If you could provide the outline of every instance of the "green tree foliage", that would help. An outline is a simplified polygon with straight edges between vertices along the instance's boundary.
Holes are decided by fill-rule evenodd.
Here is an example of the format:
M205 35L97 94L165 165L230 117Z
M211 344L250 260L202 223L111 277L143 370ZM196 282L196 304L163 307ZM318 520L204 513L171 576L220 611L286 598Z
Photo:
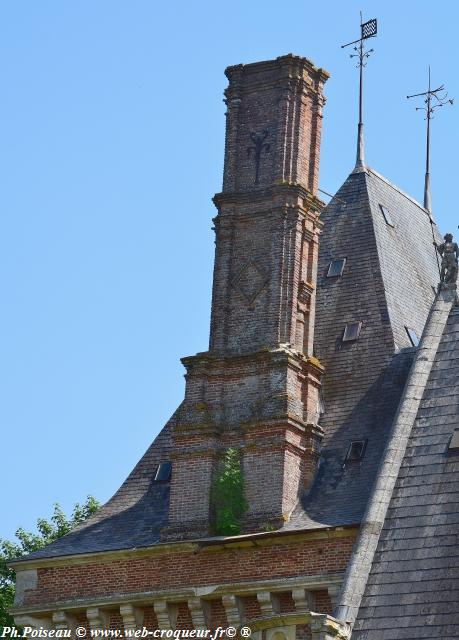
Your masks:
M78 502L74 507L71 517L67 518L58 503L54 504L54 511L49 521L43 518L37 519L37 532L32 533L20 528L15 533L17 540L12 542L0 539L0 626L14 626L13 618L7 612L13 606L15 586L15 571L7 567L7 561L15 559L38 550L61 537L96 512L100 505L94 497L88 496L85 502L81 506Z
M215 518L215 533L218 535L237 535L241 533L241 519L247 508L247 506L244 496L244 489L240 458L238 451L232 447L226 450L222 459L212 486L212 501Z

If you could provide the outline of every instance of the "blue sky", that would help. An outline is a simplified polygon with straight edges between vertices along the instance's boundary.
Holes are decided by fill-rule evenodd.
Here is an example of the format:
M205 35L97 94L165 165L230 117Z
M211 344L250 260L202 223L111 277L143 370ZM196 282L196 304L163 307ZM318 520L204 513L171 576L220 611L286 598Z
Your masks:
M104 502L117 488L182 399L184 384L180 357L207 349L213 255L212 195L220 190L223 163L225 66L271 58L291 52L308 57L333 75L327 84L320 187L334 193L352 168L354 162L357 108L357 71L340 45L358 36L359 9L366 18L379 17L379 32L367 70L365 115L367 163L418 199L422 198L424 157L424 121L405 96L425 89L429 63L435 84L446 83L451 95L459 99L456 40L459 5L453 1L324 2L256 0L174 2L94 0L2 0L0 7L0 273L1 283L0 346L0 417L2 464L0 537L10 537L19 525L30 529L38 516L49 516L56 500L68 511L89 493ZM456 166L459 110L456 106L442 109L433 123L432 172L433 209L441 230L457 231Z

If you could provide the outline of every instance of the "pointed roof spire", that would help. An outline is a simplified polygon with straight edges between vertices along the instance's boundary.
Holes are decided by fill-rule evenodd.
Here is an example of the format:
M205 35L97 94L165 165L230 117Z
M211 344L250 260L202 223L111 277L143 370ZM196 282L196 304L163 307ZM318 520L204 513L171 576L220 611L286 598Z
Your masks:
M432 209L430 179L430 123L436 109L447 104L453 104L453 100L448 98L448 95L445 90L444 85L441 85L435 89L431 90L431 70L429 64L428 75L428 91L407 96L407 100L414 97L424 97L425 107L416 107L416 110L425 111L426 115L426 164L424 188L424 207L431 215Z
M360 11L360 23L361 35L359 39L341 46L341 49L351 45L357 45L353 47L356 53L350 55L351 58L358 57L359 79L359 116L357 142L356 164L356 168L365 167L364 137L363 128L363 70L366 65L365 61L373 51L372 49L366 51L364 45L364 40L377 36L377 19L372 19L363 23L362 13Z

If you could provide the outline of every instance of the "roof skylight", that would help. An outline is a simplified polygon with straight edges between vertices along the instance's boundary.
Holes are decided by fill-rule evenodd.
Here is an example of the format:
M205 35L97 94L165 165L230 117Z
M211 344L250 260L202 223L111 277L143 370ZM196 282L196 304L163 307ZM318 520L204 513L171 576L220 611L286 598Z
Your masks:
M171 462L163 462L158 465L155 475L154 480L156 482L164 482L169 480L171 475L172 466Z
M344 464L359 462L363 457L365 451L367 440L361 440L359 441L353 441L349 446L345 459Z
M420 340L415 331L415 330L409 327L405 326L405 329L412 346L418 346Z
M346 258L338 258L332 260L329 265L326 278L334 277L338 277L342 275L346 262Z
M382 213L384 217L386 224L392 227L396 227L393 221L390 213L388 209L384 206L380 204L379 206Z
M359 337L362 325L362 322L354 322L352 323L346 323L344 331L342 341L345 342L356 341Z

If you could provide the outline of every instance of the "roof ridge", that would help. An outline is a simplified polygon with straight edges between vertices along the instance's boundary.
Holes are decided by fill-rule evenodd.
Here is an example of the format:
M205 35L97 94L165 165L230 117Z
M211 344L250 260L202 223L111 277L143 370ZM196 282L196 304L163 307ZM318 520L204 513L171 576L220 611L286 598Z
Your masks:
M432 288L437 285L439 276L434 247L432 243L433 238L437 239L439 235L436 227L432 228L430 217L426 216L427 211L391 185L387 180L370 170L366 172L365 180L369 195L371 214L374 220L377 242L379 262L386 290L386 296L389 315L396 343L401 348L407 344L406 327L411 327L419 337L424 327L424 323L433 301ZM400 278L403 274L406 286L410 288L412 302L408 304L404 299L406 292L400 285ZM393 222L389 224L384 213L385 225L380 210L382 206L388 207ZM413 224L419 229L414 240L409 234ZM408 267L406 261L406 257L410 258Z
M455 297L455 292L448 290L440 290L433 304L414 360L411 367L389 435L372 491L362 522L359 536L356 541L346 572L335 614L336 618L353 626L364 594L382 528L386 519L388 509L403 460L412 428L415 422L422 399Z
M435 221L433 217L424 206L419 203L415 198L411 196L403 190L374 169L370 167L365 167L363 171L369 175L370 174L378 178L399 193L406 198L415 205L430 218L432 219L433 223L437 226Z
M373 209L373 199L372 186L369 180L369 171L364 166L364 181L368 210L372 228L377 256L377 259L379 275L383 284L383 294L389 322L391 336L395 354L399 351L398 341L395 328L396 326L395 316L390 299L390 289L387 285L386 278L384 270L383 253L380 245L381 243L376 222L375 212Z

